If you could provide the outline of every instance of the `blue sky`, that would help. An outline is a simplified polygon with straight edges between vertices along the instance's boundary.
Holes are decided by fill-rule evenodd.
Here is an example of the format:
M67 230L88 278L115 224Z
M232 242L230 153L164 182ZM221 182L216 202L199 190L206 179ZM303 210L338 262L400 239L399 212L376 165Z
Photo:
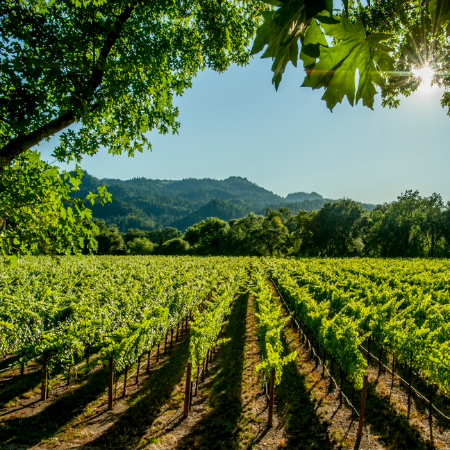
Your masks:
M403 100L398 110L382 109L379 95L373 111L360 105L352 108L346 99L330 113L321 97L324 91L300 88L304 72L291 66L287 70L277 93L271 83L271 60L257 57L246 67L231 67L224 75L205 70L194 80L193 87L175 101L180 110L181 127L177 136L150 134L153 150L132 158L108 155L106 150L83 160L82 167L94 176L127 179L138 177L165 179L206 178L224 179L230 176L242 176L282 196L298 191L316 191L329 198L352 198L358 201L373 203L391 201L407 189L417 189L424 197L438 191L445 200L450 200L449 153L450 119L439 104L439 89L422 90ZM40 146L43 157L50 161L54 140Z

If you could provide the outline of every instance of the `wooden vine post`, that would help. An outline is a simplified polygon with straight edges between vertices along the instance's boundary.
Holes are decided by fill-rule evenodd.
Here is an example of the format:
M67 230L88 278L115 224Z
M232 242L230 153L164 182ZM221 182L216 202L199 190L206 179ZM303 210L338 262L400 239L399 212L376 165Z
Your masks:
M391 389L392 389L394 384L395 368L395 354L393 354L392 367L392 372Z
M275 370L273 367L271 370L271 375L269 391L269 404L268 419L268 423L267 425L269 428L272 427L273 421L273 416L274 396L274 392L275 374Z
M21 362L20 373L21 376L25 375L24 374L25 365L24 362ZM25 354L26 353L22 352L21 357L24 358Z
M408 383L409 381L408 396L408 404L407 419L411 418L410 417L411 402L412 386L412 369L413 355L413 351L411 351L410 361L409 372L409 378Z
M196 383L195 390L195 394L196 396L198 391L199 377L200 367L201 366L197 365Z
M86 364L87 372L91 371L90 370L90 343L87 343L85 347L86 360Z
M324 347L323 356L322 373L322 379L324 378L325 374L326 355L326 351Z
M134 384L138 385L139 381L140 367L141 359L141 355L140 357L139 355L138 360L136 375L136 383Z
M378 373L378 377L380 377L382 368L382 347L380 344L379 355L379 362Z
M329 388L329 392L331 393L333 389L333 383L334 365L334 357L331 357L330 377Z
M146 373L149 373L150 369L151 355L151 350L152 349L148 350L147 359L147 364Z
M127 380L128 374L128 367L129 369L128 363L125 367L125 373L124 377L123 390L122 397L125 397L126 395Z
M188 417L190 406L191 384L191 380L192 362L188 360L187 367L186 381L185 390L185 395L184 410L183 415L186 419Z
M368 378L368 374L364 375L363 388L361 400L361 405L360 414L359 425L358 429L357 438L361 438L363 433L363 428L365 409L367 390Z
M47 362L46 357L44 354L42 357L42 365L41 386L41 401L45 401L46 400L48 395L47 390Z
M108 410L112 410L113 408L113 359L112 355L109 359L109 364L108 385Z
M204 382L205 376L205 359L204 357L202 364L202 383Z

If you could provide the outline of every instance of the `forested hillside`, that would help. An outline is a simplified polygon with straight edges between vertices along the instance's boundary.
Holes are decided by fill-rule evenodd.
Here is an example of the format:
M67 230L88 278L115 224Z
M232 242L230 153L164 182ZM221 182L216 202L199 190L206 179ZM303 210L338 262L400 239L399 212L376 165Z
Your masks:
M335 200L323 198L320 194L299 192L289 195L285 198L271 192L242 177L230 177L224 180L204 179L164 180L156 180L141 178L123 181L118 179L99 179L85 173L79 193L82 197L99 186L106 186L113 197L112 202L102 206L98 203L93 206L93 218L104 220L107 225L115 224L122 233L133 227L143 230L149 230L159 227L173 226L183 231L192 225L210 217L217 217L226 221L245 217L250 211L263 216L267 208L276 209L286 206L294 213L300 210L319 210L324 204ZM372 210L375 205L361 204L366 209Z

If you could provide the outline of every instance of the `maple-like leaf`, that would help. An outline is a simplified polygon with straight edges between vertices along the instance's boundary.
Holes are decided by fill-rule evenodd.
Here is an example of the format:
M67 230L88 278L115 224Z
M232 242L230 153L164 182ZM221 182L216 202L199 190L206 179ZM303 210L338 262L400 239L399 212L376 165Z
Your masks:
M301 36L302 48L301 46L300 58L303 62L304 67L307 72L313 67L320 55L320 46L327 47L328 45L326 39L323 32L315 20L311 20L303 35Z
M315 89L325 87L325 92L322 98L327 102L327 106L331 110L347 96L349 103L353 106L355 102L355 90L356 92L356 104L361 98L364 105L373 109L374 97L377 92L375 85L382 87L385 83L383 73L393 70L393 59L389 54L393 50L380 42L389 39L392 35L378 32L367 37L361 19L357 19L356 24L352 24L344 13L339 21L331 17L326 13L322 13L317 16L323 29L327 35L336 39L338 44L329 47L321 46L318 61L307 71L307 75L302 86ZM356 91L356 74L357 70L359 75L358 87Z
M277 10L265 11L262 14L265 22L258 28L256 37L252 49L252 54L260 53L267 44L267 46L261 58L271 57L273 60L272 71L274 72L273 81L277 90L280 83L287 64L290 60L294 66L297 67L299 52L299 47L298 43L299 39L307 29L313 18L320 12L325 10L331 13L333 5L332 0L263 0L267 3L279 7Z

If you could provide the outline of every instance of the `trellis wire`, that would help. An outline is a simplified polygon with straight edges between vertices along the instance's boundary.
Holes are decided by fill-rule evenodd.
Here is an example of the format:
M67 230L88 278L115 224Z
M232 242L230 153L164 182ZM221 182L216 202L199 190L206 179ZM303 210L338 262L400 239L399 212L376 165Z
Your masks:
M450 417L447 416L433 405L432 402L419 392L415 387L411 385L411 389L415 394L418 397L423 400L429 407L431 403L431 408L435 410L440 416L446 420L450 421ZM385 365L374 355L366 349L361 345L360 346L361 349L373 358L386 369L394 376L396 377L407 386L409 387L409 382L405 380L399 375L391 369Z
M278 287L274 280L270 276L269 279L274 287L279 297L280 297L290 316L291 320L293 320L299 330L301 330L313 352L315 358L319 359L319 364L324 367L328 375L331 379L334 384L336 389L340 390L340 393L347 403L348 405L359 418L360 414L355 407L348 398L340 387L337 381L332 377L330 372L327 367L318 354L315 350L313 346L295 318L288 305L278 288Z

